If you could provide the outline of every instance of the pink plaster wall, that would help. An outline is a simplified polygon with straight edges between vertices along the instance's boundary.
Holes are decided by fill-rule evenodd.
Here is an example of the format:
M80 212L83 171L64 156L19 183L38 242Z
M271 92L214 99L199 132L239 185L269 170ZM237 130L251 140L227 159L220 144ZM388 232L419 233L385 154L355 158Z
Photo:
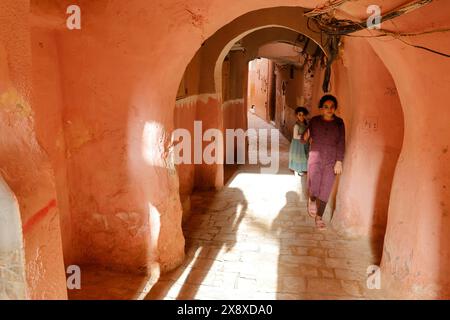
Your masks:
M447 77L450 64L444 58L406 45L398 41L385 42L374 39L368 41L376 54L374 55L363 40L345 39L344 48L344 68L338 64L333 67L332 92L345 100L341 113L351 131L347 133L347 151L343 174L339 188L334 226L350 235L360 235L383 236L383 225L387 225L382 256L382 289L394 298L444 298L449 296L449 278L446 271L450 263L450 250L445 230L448 224L448 185L450 181L449 167L445 165L450 131L443 123L448 123L449 115L445 100L449 82ZM395 28L402 30L427 30L446 26L448 3L437 1L423 9L396 20ZM412 42L445 52L449 52L448 37L445 33L438 33L431 36L414 37ZM368 130L364 120L374 121L377 117L379 128L385 128L380 132ZM316 93L313 100L318 100L321 94ZM369 165L379 173L366 169ZM342 86L342 82L347 82L349 87ZM401 152L397 162L397 156L401 147ZM368 73L372 77L362 77ZM369 145L374 147L364 151ZM378 80L376 86L372 79ZM321 73L320 86L323 79Z
M219 129L223 133L223 124L225 120L228 125L234 125L234 123L241 118L238 114L234 114L232 120L227 116L230 110L237 110L233 103L230 108L222 108L220 103L215 95L202 94L190 96L177 101L175 111L175 127L186 129L190 132L192 145L191 164L183 164L177 165L180 186L179 190L184 210L183 220L188 217L190 205L190 196L194 189L199 190L220 189L223 185L223 164L194 164L194 141L195 137L194 126L194 121L201 121L202 129L200 140L202 139L204 132L209 129ZM202 145L202 150L211 142L203 142ZM237 104L242 106L242 102ZM243 122L237 121L239 123Z
M64 105L64 127L66 134L68 185L71 206L74 259L83 264L101 264L111 268L145 272L151 262L159 262L163 270L169 269L180 263L183 256L184 242L181 230L181 207L178 192L178 177L174 168L167 164L165 159L173 123L173 107L160 109L154 106L175 99L176 89L172 94L173 99L155 96L150 82L161 79L150 71L156 66L154 58L146 55L154 49L150 42L143 44L130 38L119 27L120 23L139 29L150 20L145 19L134 19L130 25L128 19L136 14L143 18L140 3L129 5L133 13L114 18L118 24L111 24L111 14L122 8L119 2L113 3L107 8L103 2L91 3L83 2L81 6L83 14L83 32L66 30L62 27L57 32L57 36ZM65 3L44 4L38 8L55 14ZM145 14L148 18L152 7ZM174 88L177 80L172 79Z
M202 121L202 135L207 129L214 128L232 129L239 128L247 129L243 95L247 67L245 63L244 56L241 51L230 52L227 62L223 64L223 98L227 100L219 107L220 103L215 94L195 94L200 92L199 79L202 71L204 51L202 47L186 68L180 88L184 88L188 95L180 97L176 102L175 115L175 127L187 129L194 140L194 121ZM198 164L177 164L177 169L180 181L180 195L183 208L183 220L188 219L190 207L190 196L194 189L201 190L223 187L223 164L214 165ZM224 138L224 158L227 148ZM194 160L193 149L190 160ZM208 143L203 143L204 148ZM179 89L179 94L183 93Z
M247 130L248 125L247 122L246 110L244 102L244 99L236 99L234 100L227 101L222 105L223 115L223 121L224 133L226 129L240 129ZM228 153L229 155L234 154L235 162L237 159L237 139L234 139L234 148L227 144L225 135L224 147L225 145L225 160Z
M183 222L188 218L190 211L190 196L192 193L194 188L195 172L195 163L187 164L185 163L177 165L177 170L179 178L179 188L180 198L183 209ZM187 129L191 134L191 139L193 138L194 128L194 122L196 118L196 107L197 103L195 98L189 97L178 101L177 100L174 119L176 128ZM194 151L192 148L191 153L191 160L194 159Z
M247 125L246 121L247 119L246 115L246 111L244 107L244 103L243 99L236 99L234 100L226 101L223 105L223 117L224 129L234 129L241 128L245 130L247 129Z
M58 206L60 213L61 234L63 242L63 250L66 265L70 265L73 261L72 256L71 222L67 178L66 153L63 120L64 119L63 112L64 103L61 88L58 51L55 31L42 27L38 26L33 28L31 34L32 42L31 46L32 52L33 80L33 105L35 112L36 126L35 124L36 133L39 143L49 156L55 175L55 180L57 195ZM45 79L42 79L41 74L46 74Z
M245 52L241 50L236 50L229 53L230 74L227 80L229 89L229 93L227 95L229 98L222 103L223 132L225 133L227 129L240 129L247 130L247 109L246 100L248 83L249 65L246 59ZM237 139L234 139L234 149L227 142L226 134L224 134L224 159L225 163L228 154L234 154L234 159L237 160ZM222 82L224 85L225 81Z
M28 2L21 2L5 0L0 3L0 135L0 167L4 178L18 199L21 215L25 254L25 265L27 284L27 297L33 299L63 299L67 298L61 240L59 217L59 209L56 202L55 179L51 164L44 149L40 145L35 133L35 129L39 120L35 115L40 110L32 104L34 91L32 84L32 49L30 45L30 35L29 26L27 22L30 9Z
M219 129L223 134L223 122L222 103L215 97L211 96L206 100L198 100L196 112L196 120L201 121L203 132L209 129ZM205 190L213 188L219 189L223 186L224 180L223 164L215 164L209 165L205 163L196 165L195 173L195 186L200 190ZM203 150L211 142L206 142L204 141L202 145Z
M448 91L450 83L450 63L448 59L425 51L407 46L399 42L382 43L370 40L371 45L389 70L397 87L404 114L405 122L404 142L396 170L392 187L382 264L384 279L387 288L399 295L412 297L443 298L450 297L450 277L448 273L450 266L450 239L447 231L450 224L449 211L450 207L449 198L450 170L448 149L450 140L448 98ZM436 1L420 12L413 12L396 26L403 29L412 26L423 30L448 26L448 13L450 9L450 3L443 1ZM412 42L448 53L450 49L449 35L444 32L432 35L416 37Z
M304 99L304 85L303 87L304 79L304 70L300 68L293 66L293 78L291 78L291 67L287 67L281 74L283 78L287 83L286 96L286 103L285 116L284 118L285 122L282 131L285 136L291 138L293 133L293 128L297 120L295 113L296 106L301 106Z
M344 164L344 173L340 182L337 198L337 206L333 220L334 226L347 235L356 236L370 236L374 238L383 239L385 233L392 180L403 140L403 115L395 84L386 68L365 39L353 38L345 40L344 51L344 63L336 63L333 83L339 98L343 96L341 103L342 116L347 126L347 147ZM344 88L336 86L341 82L347 83L350 87ZM348 109L353 110L350 116ZM341 90L349 90L341 94ZM345 73L344 68L349 69ZM345 75L349 80L344 79Z

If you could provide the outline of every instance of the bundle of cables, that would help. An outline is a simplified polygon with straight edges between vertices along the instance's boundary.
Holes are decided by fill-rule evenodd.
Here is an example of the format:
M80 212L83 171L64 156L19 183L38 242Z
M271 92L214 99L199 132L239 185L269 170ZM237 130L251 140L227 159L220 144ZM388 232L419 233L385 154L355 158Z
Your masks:
M308 28L312 31L328 35L328 42L322 45L328 48L331 56L327 57L325 77L323 85L324 93L328 90L329 83L331 72L331 65L337 57L340 43L341 36L366 37L383 37L390 36L401 41L407 45L449 58L449 54L440 52L423 46L413 44L406 41L401 37L410 36L415 36L438 32L449 32L450 28L444 28L413 33L400 33L381 29L377 30L377 34L368 36L360 35L353 35L351 34L368 28L367 21L344 20L335 18L335 11L344 4L349 2L359 0L328 0L326 4L309 11L304 14L308 19L307 24ZM395 18L429 4L434 0L416 0L406 4L379 17L381 23ZM314 31L310 25L312 20L315 25Z
M329 4L305 13L305 16L314 20L319 29L329 35L345 35L368 28L367 21L360 22L351 20L339 20L334 18L332 11L347 2L356 0L337 0L333 1L330 1ZM424 6L432 2L434 0L417 0L400 7L380 17L380 21L381 23L395 18Z

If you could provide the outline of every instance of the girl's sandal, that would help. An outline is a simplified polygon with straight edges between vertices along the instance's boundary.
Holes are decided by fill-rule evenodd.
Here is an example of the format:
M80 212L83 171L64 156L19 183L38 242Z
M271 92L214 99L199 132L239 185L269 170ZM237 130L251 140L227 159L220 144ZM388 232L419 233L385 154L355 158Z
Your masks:
M316 224L316 228L320 231L322 231L326 230L326 226L325 222L321 219L317 219L315 220Z

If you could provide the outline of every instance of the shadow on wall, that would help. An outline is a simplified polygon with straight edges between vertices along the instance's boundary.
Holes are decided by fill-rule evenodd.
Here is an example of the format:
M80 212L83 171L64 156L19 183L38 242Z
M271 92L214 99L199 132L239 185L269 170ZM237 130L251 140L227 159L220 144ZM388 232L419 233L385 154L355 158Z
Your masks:
M380 170L379 172L375 190L375 198L374 211L372 225L373 226L370 230L369 238L371 241L372 251L376 260L376 264L380 265L382 256L384 239L386 232L387 223L391 190L395 171L401 148L400 149L392 148L387 148L386 152L384 152L382 156Z

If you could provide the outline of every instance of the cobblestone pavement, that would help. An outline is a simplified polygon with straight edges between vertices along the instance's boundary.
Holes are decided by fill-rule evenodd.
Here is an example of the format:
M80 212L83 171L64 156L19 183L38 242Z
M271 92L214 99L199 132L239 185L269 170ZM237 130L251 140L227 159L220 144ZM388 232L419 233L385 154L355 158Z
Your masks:
M145 299L366 299L373 296L366 284L368 266L379 263L369 242L363 239L353 240L341 237L329 227L325 232L316 230L313 219L307 215L304 180L293 175L287 168L289 142L280 135L280 169L278 174L263 174L256 165L240 166L223 189L215 192L197 192L191 197L192 209L190 217L183 228L186 239L186 259L182 266L162 276ZM271 128L268 124L249 114L250 128ZM255 152L256 146L250 146L250 152Z

